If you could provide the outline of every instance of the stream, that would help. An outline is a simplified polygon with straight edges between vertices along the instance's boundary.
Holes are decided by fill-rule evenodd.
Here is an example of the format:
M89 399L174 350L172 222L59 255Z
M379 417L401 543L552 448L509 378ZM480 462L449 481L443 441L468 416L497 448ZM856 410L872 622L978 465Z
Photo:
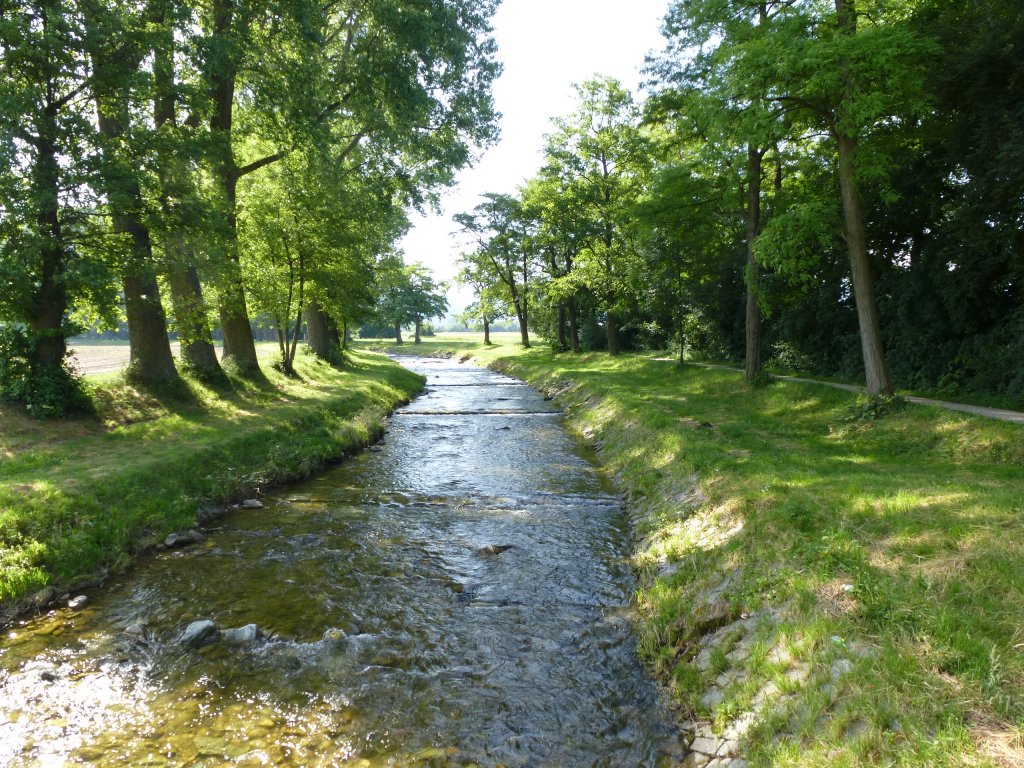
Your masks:
M80 610L63 609L10 626L0 639L0 766L107 765L169 766L266 765L325 766L670 766L683 755L670 710L637 659L630 610L629 528L626 514L588 456L563 428L561 415L535 391L510 378L451 360L400 357L401 363L427 376L427 392L392 416L384 442L305 482L281 488L262 498L265 509L237 510L218 520L199 545L159 552L96 592ZM251 642L188 648L178 641L188 624L207 618L224 630L255 623L269 636Z

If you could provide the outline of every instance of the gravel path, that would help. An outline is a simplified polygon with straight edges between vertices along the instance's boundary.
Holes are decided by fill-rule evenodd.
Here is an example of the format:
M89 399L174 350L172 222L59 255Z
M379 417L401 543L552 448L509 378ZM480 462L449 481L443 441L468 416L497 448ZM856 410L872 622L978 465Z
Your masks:
M1024 413L1016 411L953 402L913 396L906 396L906 400L912 403L963 412L1008 422L1024 425ZM864 393L864 387L847 384L823 381L800 377L779 375L772 375L771 378L775 379L828 386L834 388L856 393ZM688 365L742 372L742 369L730 366L688 361Z

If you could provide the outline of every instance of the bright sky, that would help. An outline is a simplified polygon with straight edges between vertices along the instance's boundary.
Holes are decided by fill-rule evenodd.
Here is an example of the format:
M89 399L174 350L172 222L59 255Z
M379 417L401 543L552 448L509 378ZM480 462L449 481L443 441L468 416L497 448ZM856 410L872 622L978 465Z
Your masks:
M571 113L575 107L573 85L598 74L615 77L635 93L646 53L663 45L659 27L670 0L504 0L494 19L494 33L504 71L494 88L496 107L502 113L500 141L472 168L462 172L457 186L445 194L441 215L413 216L413 228L401 243L407 263L420 261L432 269L438 279L447 280L454 276L460 248L451 216L472 209L486 192L515 193L516 187L540 169L544 134L551 130L551 118ZM452 311L459 311L474 298L463 289L448 292Z

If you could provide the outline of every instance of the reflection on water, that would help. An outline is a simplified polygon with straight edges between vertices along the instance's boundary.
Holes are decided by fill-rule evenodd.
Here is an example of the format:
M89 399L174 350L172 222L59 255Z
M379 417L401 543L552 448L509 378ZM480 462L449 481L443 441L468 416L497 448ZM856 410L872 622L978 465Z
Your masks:
M428 377L426 394L393 417L385 444L315 478L265 499L266 509L233 513L197 547L162 552L104 591L77 613L63 611L11 628L0 644L0 765L93 765L656 766L674 764L678 748L669 714L635 657L627 607L632 578L625 562L627 531L618 503L561 427L558 414L531 389L497 374L448 361L405 358L403 362ZM257 623L271 639L241 646L218 643L192 651L176 642L185 626L209 618L223 629Z

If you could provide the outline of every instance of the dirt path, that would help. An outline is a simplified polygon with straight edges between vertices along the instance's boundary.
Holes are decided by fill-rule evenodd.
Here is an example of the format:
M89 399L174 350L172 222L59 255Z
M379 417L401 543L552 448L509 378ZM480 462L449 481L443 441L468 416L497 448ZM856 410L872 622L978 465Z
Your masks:
M942 408L1024 425L1024 412L973 405L913 396L905 396L907 401L917 404ZM816 380L802 377L779 375L772 375L771 378L775 379L828 386L834 388L859 394L865 391L862 386ZM687 361L688 365L742 372L742 369L730 366Z
M72 347L74 368L83 376L107 373L119 372L129 362L129 347L125 345L82 345Z

